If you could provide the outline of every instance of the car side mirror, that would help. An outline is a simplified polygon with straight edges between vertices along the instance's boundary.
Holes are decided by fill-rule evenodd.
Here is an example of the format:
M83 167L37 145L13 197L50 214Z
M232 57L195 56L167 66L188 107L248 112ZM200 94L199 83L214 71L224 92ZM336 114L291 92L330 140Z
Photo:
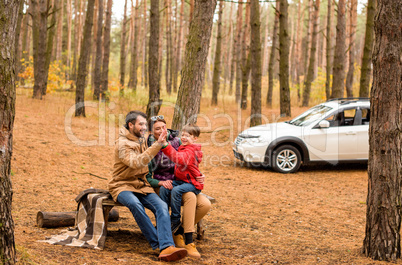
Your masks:
M330 125L329 121L325 120L323 120L319 122L319 127L322 128L329 128L330 126Z

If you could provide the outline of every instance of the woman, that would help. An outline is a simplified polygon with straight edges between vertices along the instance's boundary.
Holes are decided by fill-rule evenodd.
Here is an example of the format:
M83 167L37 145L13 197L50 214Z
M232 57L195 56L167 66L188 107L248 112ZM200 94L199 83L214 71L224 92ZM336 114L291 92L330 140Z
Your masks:
M211 203L204 195L200 194L196 195L192 192L188 192L183 195L182 202L183 207L182 220L182 225L173 236L176 247L182 247L187 249L189 257L199 258L201 257L193 241L193 234L195 230L194 226L207 214L211 207ZM160 151L149 164L149 174L147 175L147 179L151 186L159 190L159 194L172 189L172 182L174 178L174 169L175 165L164 155L162 151ZM166 125L163 115L151 117L148 123L150 132L147 142L149 146L158 139ZM167 141L177 150L181 143L178 137L178 131L168 129ZM200 176L197 180L199 182L204 182L204 176Z

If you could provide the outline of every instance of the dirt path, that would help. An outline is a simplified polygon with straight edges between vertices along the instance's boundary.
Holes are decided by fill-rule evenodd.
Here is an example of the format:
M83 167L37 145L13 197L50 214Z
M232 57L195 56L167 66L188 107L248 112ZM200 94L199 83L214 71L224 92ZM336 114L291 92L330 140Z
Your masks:
M229 129L216 133L206 130L200 140L210 145L202 147L206 158L201 168L207 177L205 193L215 198L217 202L206 218L206 240L196 243L203 259L194 261L187 258L178 264L266 264L270 263L285 264L379 264L361 256L360 251L364 237L367 183L366 165L352 165L303 167L298 174L282 175L262 168L249 168L235 163L230 144L221 147L211 143L213 139L221 143L231 138ZM114 134L106 125L105 144L86 147L75 144L65 135L65 113L73 104L72 98L48 95L45 101L32 100L22 91L18 91L12 169L14 194L13 212L18 259L21 264L156 264L158 254L150 249L129 211L120 208L120 221L110 224L104 251L47 245L36 241L59 232L63 229L42 229L35 227L38 210L49 211L70 211L75 209L74 197L82 190L90 187L107 188L107 181L84 173L90 173L109 179L111 175L113 148L111 144ZM97 111L92 111L87 118L72 119L72 130L79 141L104 139L99 126ZM202 106L203 110L212 121L211 129L222 126L226 123L212 116L223 111ZM171 120L172 114L167 109L164 114ZM228 114L235 117L235 110L228 109ZM300 113L305 109L296 109L293 113Z

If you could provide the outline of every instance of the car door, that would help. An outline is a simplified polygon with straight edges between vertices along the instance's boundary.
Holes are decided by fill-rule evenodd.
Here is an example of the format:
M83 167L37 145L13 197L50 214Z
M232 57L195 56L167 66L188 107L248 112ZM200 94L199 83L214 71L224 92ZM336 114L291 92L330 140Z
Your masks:
M368 107L364 107L360 109L361 115L361 124L357 124L354 126L358 126L355 128L357 135L357 154L356 159L359 159L364 160L368 159L369 147L369 136L368 132L369 130L370 114L370 110Z

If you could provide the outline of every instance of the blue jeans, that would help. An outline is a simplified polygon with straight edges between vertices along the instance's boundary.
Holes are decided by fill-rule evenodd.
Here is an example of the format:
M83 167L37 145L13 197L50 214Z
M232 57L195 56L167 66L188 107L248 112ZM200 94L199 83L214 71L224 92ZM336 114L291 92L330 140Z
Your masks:
M193 184L178 180L174 180L172 184L174 189L170 190L169 190L163 187L160 188L160 192L159 194L162 200L168 204L171 208L171 222L172 224L176 224L180 222L181 216L181 210L182 198L183 194L189 192L194 192L197 196L201 191L197 189L196 188Z
M169 217L169 213L167 204L163 202L157 194L153 193L145 195L128 191L123 191L117 196L117 201L129 208L135 219L140 229L154 250L158 248L162 250L167 247L174 246L171 230L171 226ZM155 228L145 210L146 208L152 211L156 218L157 228Z

